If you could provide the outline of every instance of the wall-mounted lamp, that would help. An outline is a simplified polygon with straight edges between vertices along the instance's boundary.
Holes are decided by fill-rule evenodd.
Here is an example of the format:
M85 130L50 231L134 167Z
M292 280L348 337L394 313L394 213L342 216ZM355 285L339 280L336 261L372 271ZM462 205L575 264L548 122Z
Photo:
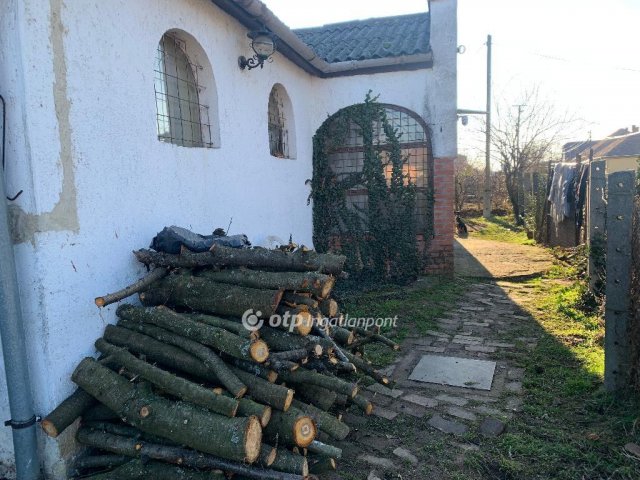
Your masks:
M239 68L243 70L245 69L250 70L257 67L262 68L265 61L271 57L276 51L275 37L272 33L265 29L262 30L249 32L247 36L252 39L251 46L256 55L248 59L242 55L238 59Z

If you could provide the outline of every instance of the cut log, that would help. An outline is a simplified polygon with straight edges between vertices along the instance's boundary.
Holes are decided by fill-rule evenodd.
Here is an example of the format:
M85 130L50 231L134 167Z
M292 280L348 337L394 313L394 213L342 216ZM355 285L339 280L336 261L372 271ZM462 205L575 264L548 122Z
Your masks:
M249 387L249 395L255 400L261 403L269 405L276 409L286 412L289 408L293 399L294 391L284 386L275 384L237 368L233 367L234 373Z
M182 252L178 255L162 253L144 249L133 252L139 261L147 265L153 265L174 268L193 268L211 266L265 268L282 271L316 271L328 274L340 274L347 257L328 254L320 254L312 251L306 252L301 250L291 253L278 250L269 250L260 248L250 249L236 249L222 246L214 245L209 252L197 253Z
M307 336L312 330L314 323L314 316L303 306L305 308L297 307L293 308L280 306L277 310L277 313L281 316L282 320L280 328L292 333L302 336Z
M323 299L319 304L319 308L322 314L326 317L331 318L335 318L337 315L339 310L338 305L336 301L332 299Z
M133 352L146 355L147 359L153 362L157 362L173 369L215 384L220 384L222 383L214 372L205 366L201 360L179 348L166 344L146 335L143 335L124 328L112 325L107 325L104 334L104 339L110 343L119 346L124 347Z
M347 329L341 327L337 327L332 330L331 334L335 341L341 345L345 346L349 346L354 342L355 336L353 332Z
M238 416L256 416L260 421L262 427L265 427L269 423L272 412L272 407L254 401L247 398L241 398L239 401L239 407L237 413ZM230 396L232 395L220 388L213 389L214 394Z
M243 324L240 319L234 320L224 319L216 316L197 313L180 313L185 317L198 322L227 330L241 337L253 340L257 340L260 338L259 331L252 331L247 329Z
M319 350L321 355L323 351L326 351L332 348L332 344L324 339L314 336L310 336L301 337L278 329L263 327L261 330L261 338L268 344L270 349L277 351L288 351L298 349L305 349L311 353L316 354Z
M273 383L277 380L278 376L277 372L269 368L263 364L259 364L248 361L246 361L231 357L223 357L230 367L232 366L266 380L271 383Z
M155 461L145 462L139 459L129 459L128 462L110 471L82 477L88 480L146 480L150 479L159 480L226 480L226 477L220 472L199 472L182 468L177 466Z
M271 443L279 445L286 444L293 446L306 447L314 440L317 432L317 428L314 420L309 416L296 408L289 408L287 412L273 411L271 420L264 430L265 439Z
M95 405L84 412L81 418L84 425L87 422L100 422L119 421L120 417L114 412L110 409L104 405L96 402L96 405Z
M307 357L311 353L306 349L295 349L297 350L282 351L278 352L270 353L269 361L277 360L281 361L285 361L298 362L302 360Z
M263 443L261 447L259 458L257 462L259 466L266 467L271 467L276 459L277 453L277 449L267 444Z
M358 370L374 379L377 382L385 386L390 384L390 380L385 376L376 370L367 362L360 357L354 355L349 352L343 352L347 357L358 369Z
M129 462L131 458L123 455L105 454L95 455L83 456L75 461L72 469L68 472L68 476L73 477L80 475L83 471L95 469L111 469Z
M314 405L322 410L327 411L333 406L337 398L338 394L334 391L313 385L307 385L296 391L296 397L299 397L307 403Z
M361 395L357 395L351 399L351 402L359 407L366 415L370 415L373 411L374 407L372 403L368 399Z
M293 372L283 372L279 374L281 380L291 384L305 386L303 385L309 384L318 386L340 393L346 394L353 398L358 393L358 387L355 383L350 383L338 378L325 375L301 368Z
M53 411L42 420L41 426L48 436L55 438L68 427L88 409L98 403L90 394L81 389L76 389L74 393L61 402Z
M330 445L314 440L307 448L308 451L312 453L329 457L337 460L342 457L342 451L340 448Z
M183 400L228 417L235 417L240 402L234 399L217 395L210 390L152 365L135 357L124 348L115 346L102 339L95 341L96 349L102 353L113 357L119 364L162 389L166 392Z
M259 468L253 467L181 447L170 447L144 442L140 442L133 438L92 431L81 427L77 433L76 438L82 444L112 453L134 457L144 457L196 469L218 469L234 473L251 479L262 480L304 480L301 476Z
M161 445L174 446L180 446L180 445L160 436L144 432L132 426L122 423L122 420L118 419L118 423L113 423L109 421L85 421L84 418L81 424L83 428L88 428L112 434L127 436L143 441L147 441Z
M156 268L135 283L127 287L116 292L95 298L95 304L99 307L104 307L110 304L117 302L142 291L158 280L164 277L168 274L168 270L165 268Z
M193 355L202 361L206 367L212 370L223 386L236 398L240 398L246 393L247 388L229 368L225 362L212 350L198 342L186 338L175 333L153 325L122 319L117 323L123 327L135 331L153 338L159 341L179 348Z
M294 453L284 448L278 448L275 460L271 467L276 470L299 475L306 477L309 475L309 469L307 459L303 456L297 453Z
M318 474L335 471L337 468L337 464L334 458L327 457L315 457L310 463L310 473Z
M294 399L291 405L312 417L320 430L328 434L333 438L339 440L344 440L348 435L350 430L349 426L332 415L318 408Z
M155 283L147 291L140 293L140 299L144 305L166 305L184 308L203 313L223 315L241 318L247 311L252 310L258 317L267 318L273 315L282 298L283 290L265 290L214 282L204 278L184 274L180 275L170 275Z
M72 380L97 399L132 424L144 432L162 436L178 443L227 459L243 462L253 463L258 457L261 443L262 431L259 420L255 417L245 417L229 418L209 412L196 406L180 402L173 402L143 390L97 362L91 358L85 358L73 373ZM237 438L236 442L229 442L229 438Z
M286 304L290 306L295 306L304 305L310 308L314 309L318 309L319 305L318 301L306 295L299 293L300 292L285 291L283 297L282 301Z
M340 367L342 371L351 372L356 372L356 367L349 360L345 355L341 349L329 335L326 331L316 326L313 330L320 337L331 343L332 347L332 351L341 363Z
M328 296L333 288L335 283L335 277L314 272L294 272L290 271L278 272L242 269L226 269L218 271L203 271L199 275L216 282L225 283L260 289L270 289L274 290L283 289L293 291L300 291L309 292L320 298L324 298Z
M299 364L289 361L285 360L280 360L276 358L270 358L267 362L270 368L274 369L276 372L287 371L293 371L297 370L300 366Z
M143 308L130 305L121 305L116 312L119 317L128 320L152 324L208 346L234 357L246 360L250 360L260 363L264 362L268 357L268 347L265 342L258 340L252 342L242 338L226 330L191 320L163 306L152 308Z

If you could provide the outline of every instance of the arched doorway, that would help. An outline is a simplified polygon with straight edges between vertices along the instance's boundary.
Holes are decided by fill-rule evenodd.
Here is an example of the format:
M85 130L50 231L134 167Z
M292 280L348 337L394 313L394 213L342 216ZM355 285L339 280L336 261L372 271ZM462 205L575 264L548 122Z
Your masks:
M384 176L388 190L393 188L392 177L401 170L390 161L393 150L399 151L402 161L401 169L404 185L410 184L415 197L413 209L413 224L419 251L424 253L426 244L433 236L433 160L429 127L421 117L411 110L392 104L373 104L382 111L381 117L375 116L370 120L363 113L369 103L353 105L340 110L326 120L314 135L314 172L312 197L314 201L314 246L321 251L344 250L345 237L356 222L365 236L368 232L367 217L371 201L371 192L365 181L368 159L374 158L383 165L379 175ZM397 132L389 138L389 128ZM363 129L363 120L367 125Z

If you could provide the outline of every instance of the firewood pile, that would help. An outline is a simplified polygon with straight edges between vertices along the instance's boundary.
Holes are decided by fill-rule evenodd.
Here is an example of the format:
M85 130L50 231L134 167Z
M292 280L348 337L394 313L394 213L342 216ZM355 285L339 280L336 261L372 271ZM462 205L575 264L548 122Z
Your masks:
M96 480L127 479L248 479L303 480L334 469L343 452L332 444L346 439L350 428L341 420L342 412L353 404L369 415L374 407L359 391L365 376L387 386L390 381L361 356L363 344L379 341L397 350L398 346L375 330L340 327L341 311L330 294L346 260L343 256L316 253L305 248L289 249L233 248L215 245L208 252L196 253L183 248L179 255L140 249L133 254L150 269L148 275L129 287L94 300L100 308L138 293L142 306L122 303L117 309L118 324L106 326L103 337L94 342L100 357L82 359L71 378L80 387L42 421L42 429L53 438L81 417L76 439L90 452L76 461L69 476ZM289 325L275 325L271 318L290 319Z

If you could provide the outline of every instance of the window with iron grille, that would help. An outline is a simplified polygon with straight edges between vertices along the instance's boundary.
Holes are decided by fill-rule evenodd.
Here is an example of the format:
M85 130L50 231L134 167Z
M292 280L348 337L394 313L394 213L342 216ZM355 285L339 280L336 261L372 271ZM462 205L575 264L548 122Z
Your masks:
M427 126L417 114L407 109L393 105L385 105L386 116L389 123L398 132L402 156L408 159L403 168L406 183L410 182L415 186L416 192L415 212L418 230L422 230L426 227L430 181L430 159L431 155ZM351 174L363 172L365 158L365 148L361 129L353 121L349 120L344 144L333 147L329 153L329 164L338 180L346 180ZM363 185L354 185L346 191L347 207L364 218L368 207L369 193ZM384 163L386 180L390 182L393 167L388 161L388 153L391 149L380 121L373 126L374 142L380 150L380 157Z
M268 109L268 126L270 153L273 156L281 158L290 158L287 123L285 116L285 107L282 93L279 90L278 86L274 86L271 91L269 98Z
M200 103L200 94L203 88L198 82L198 72L202 67L190 62L185 42L181 40L175 35L166 33L162 38L158 46L156 60L154 82L157 112L157 128L159 140L185 147L200 147L209 148L213 147L211 136L211 127L209 121L209 107Z

